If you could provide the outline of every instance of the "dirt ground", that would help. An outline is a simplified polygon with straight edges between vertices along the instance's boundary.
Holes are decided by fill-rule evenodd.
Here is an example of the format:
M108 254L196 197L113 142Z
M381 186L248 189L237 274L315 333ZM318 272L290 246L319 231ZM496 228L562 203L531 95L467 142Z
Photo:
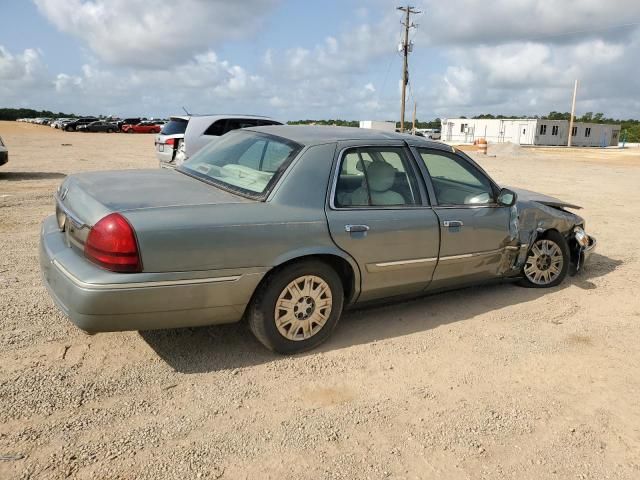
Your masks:
M318 350L288 358L268 353L242 325L139 333L133 332L87 336L70 324L55 308L40 281L37 254L39 224L54 210L52 194L66 174L88 170L157 167L151 135L68 133L37 125L0 122L0 134L10 148L10 162L0 169L0 478L159 479L215 478L330 479L640 479L640 263L638 243L640 232L640 150L522 149L510 146L489 147L489 157L476 157L500 183L540 191L582 206L588 232L598 237L599 247L586 271L551 290L524 289L510 284L478 287L346 314L331 340Z

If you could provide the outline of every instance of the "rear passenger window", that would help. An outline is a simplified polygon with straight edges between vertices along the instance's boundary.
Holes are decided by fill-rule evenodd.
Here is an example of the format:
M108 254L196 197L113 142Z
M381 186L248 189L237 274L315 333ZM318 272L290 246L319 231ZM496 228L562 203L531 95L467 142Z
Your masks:
M216 136L220 136L226 133L225 128L225 126L226 120L218 120L213 123L205 130L204 135Z
M391 206L417 205L421 203L416 177L409 165L408 160L402 148L390 147L366 147L349 150L343 156L339 172L334 200L335 206L340 207Z
M227 124L225 129L225 133L232 130L244 128L258 126L258 120L252 119L241 119L233 118L227 120Z

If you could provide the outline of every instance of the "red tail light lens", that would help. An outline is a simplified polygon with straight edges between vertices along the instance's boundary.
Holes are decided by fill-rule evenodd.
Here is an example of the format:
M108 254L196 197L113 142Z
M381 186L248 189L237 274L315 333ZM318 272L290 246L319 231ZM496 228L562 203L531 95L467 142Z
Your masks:
M111 213L97 222L90 231L84 249L85 255L89 260L107 270L125 273L140 272L142 268L135 232L127 220L121 215L117 213Z
M170 138L165 140L165 144L168 145L174 146L175 142L175 138Z

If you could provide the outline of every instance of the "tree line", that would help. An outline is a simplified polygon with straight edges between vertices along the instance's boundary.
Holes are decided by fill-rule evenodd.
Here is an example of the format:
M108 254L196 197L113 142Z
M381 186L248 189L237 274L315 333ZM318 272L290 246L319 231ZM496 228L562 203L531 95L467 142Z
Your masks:
M14 121L20 118L74 118L79 117L75 114L71 114L60 112L54 112L46 110L38 110L22 108L0 108L0 120L10 121Z
M640 142L640 120L632 119L617 119L605 117L603 113L588 112L583 115L575 118L577 122L589 122L621 125L621 134L620 139L629 142ZM39 117L54 118L76 118L79 116L72 113L54 112L46 110L38 110L22 108L0 108L0 120L14 121L20 118L35 118ZM557 120L570 120L570 112L561 112L553 111L546 115L540 116L511 116L487 114L481 114L471 118L475 119L512 119L523 118ZM317 120L307 119L286 122L291 125L307 125L311 124L359 127L359 121L338 119ZM439 129L441 126L440 117L430 121L416 121L416 128L423 129ZM400 124L396 121L396 127L399 128ZM411 126L411 121L404 126Z
M300 120L288 121L287 124L292 125L319 125L336 126L359 127L359 121L350 120L334 119L323 120L323 119L314 120L310 119ZM422 121L416 120L416 128L420 129L424 129L428 128L433 129L440 129L441 125L440 117L430 121ZM412 128L412 123L410 122L405 122L405 128ZM400 128L400 122L396 122L396 128ZM390 122L394 120L386 120Z

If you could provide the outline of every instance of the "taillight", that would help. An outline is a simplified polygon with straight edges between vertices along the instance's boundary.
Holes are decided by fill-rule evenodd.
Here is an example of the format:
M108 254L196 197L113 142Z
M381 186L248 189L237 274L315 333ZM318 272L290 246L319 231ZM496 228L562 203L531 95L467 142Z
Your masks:
M105 269L116 272L129 273L142 271L142 266L139 254L137 241L134 230L126 219L118 213L112 213L103 218L94 225L88 235L84 250L86 258Z
M175 138L170 138L165 140L165 144L168 145L174 146L175 142Z

